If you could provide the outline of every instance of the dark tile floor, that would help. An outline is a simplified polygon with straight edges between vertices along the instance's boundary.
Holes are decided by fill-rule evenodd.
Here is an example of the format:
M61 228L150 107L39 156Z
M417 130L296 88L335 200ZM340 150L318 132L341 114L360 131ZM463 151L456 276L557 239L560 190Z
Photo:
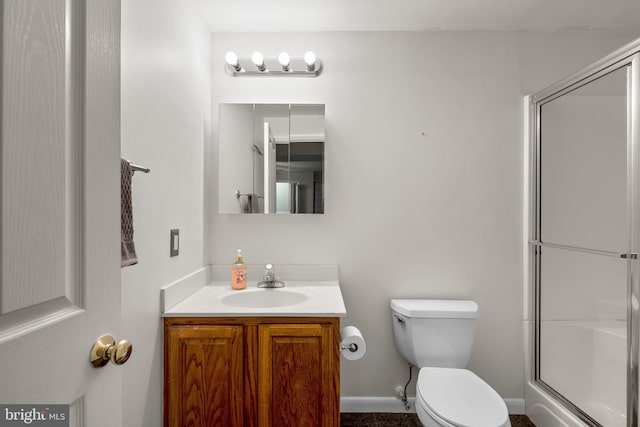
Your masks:
M422 426L416 414L406 413L341 413L341 427L422 427ZM513 427L536 427L525 415L511 415L510 420Z

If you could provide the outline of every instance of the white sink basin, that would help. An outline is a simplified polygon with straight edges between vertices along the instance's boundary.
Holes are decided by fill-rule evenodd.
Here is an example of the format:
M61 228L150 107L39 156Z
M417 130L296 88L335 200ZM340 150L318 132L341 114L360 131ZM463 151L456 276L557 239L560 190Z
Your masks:
M208 272L204 271L198 276L190 277L162 290L161 298L163 309L163 317L320 317L346 317L346 311L338 279L338 265L279 265L278 270L285 283L285 287L276 289L256 288L264 273L264 265L248 265L248 287L244 290L232 290L229 281L229 265L211 266ZM209 284L202 286L202 282L208 279Z
M264 308L288 306L302 303L308 300L308 296L302 293L285 289L255 289L249 290L236 291L222 298L221 303L225 305L248 308Z

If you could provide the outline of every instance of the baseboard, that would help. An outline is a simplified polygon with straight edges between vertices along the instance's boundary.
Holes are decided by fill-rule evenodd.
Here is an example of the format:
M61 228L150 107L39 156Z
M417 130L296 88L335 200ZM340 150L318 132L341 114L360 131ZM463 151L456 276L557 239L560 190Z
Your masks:
M525 400L521 398L516 399L514 398L505 398L504 400L508 408L509 414L514 415L525 415Z
M410 409L406 410L400 399L393 397L349 397L345 396L340 398L341 412L350 413L370 413L374 412L385 413L395 413L410 412L415 413L415 397L409 397Z
M401 413L406 412L415 413L415 397L409 397L410 410L407 410L399 399L395 397L355 397L343 396L340 400L341 407L340 411L346 413L370 413L374 412L385 413ZM509 414L516 415L521 415L525 413L525 404L524 399L516 399L508 398L504 400L508 408Z

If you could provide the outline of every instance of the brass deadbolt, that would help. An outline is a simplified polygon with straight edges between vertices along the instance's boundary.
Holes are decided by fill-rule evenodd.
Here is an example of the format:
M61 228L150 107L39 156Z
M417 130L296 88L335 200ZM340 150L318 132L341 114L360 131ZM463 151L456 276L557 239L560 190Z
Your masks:
M95 368L99 368L107 365L109 361L116 365L122 365L128 360L132 352L132 344L126 340L122 340L116 344L114 337L110 335L104 335L97 340L91 348L90 361Z

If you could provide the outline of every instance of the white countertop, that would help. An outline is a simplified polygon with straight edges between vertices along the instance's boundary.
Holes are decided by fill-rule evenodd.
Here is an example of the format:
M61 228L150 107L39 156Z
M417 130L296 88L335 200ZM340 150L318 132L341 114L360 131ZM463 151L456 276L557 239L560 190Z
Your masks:
M266 289L256 288L257 281L249 281L246 290L232 290L228 281L218 281L214 280L191 295L162 313L162 317L204 317L261 316L308 317L346 317L346 310L338 281L304 280L285 281L285 288ZM238 305L223 299L227 297L244 299L243 293L255 302L254 306L245 306L242 302ZM270 301L266 306L261 306L260 300Z

